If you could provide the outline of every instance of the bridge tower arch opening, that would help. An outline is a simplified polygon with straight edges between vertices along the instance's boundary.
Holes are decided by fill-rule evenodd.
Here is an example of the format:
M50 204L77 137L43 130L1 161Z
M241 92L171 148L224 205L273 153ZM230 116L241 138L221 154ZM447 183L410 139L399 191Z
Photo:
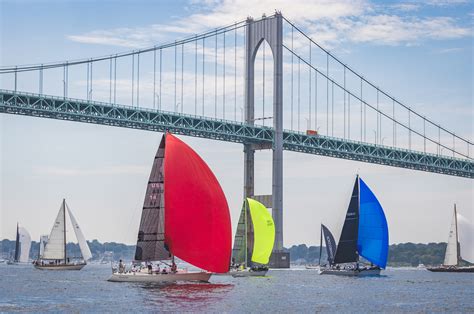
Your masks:
M245 122L251 125L255 124L255 59L259 48L264 39L269 46L273 56L273 125L274 135L272 144L256 142L245 142L244 147L244 197L251 197L259 200L272 210L272 215L275 223L276 235L274 248L270 262L270 266L276 268L288 268L290 263L289 253L283 251L283 23L282 15L278 13L273 16L256 21L251 18L246 20L245 67ZM255 151L261 149L272 149L272 195L255 195L254 186L254 169Z

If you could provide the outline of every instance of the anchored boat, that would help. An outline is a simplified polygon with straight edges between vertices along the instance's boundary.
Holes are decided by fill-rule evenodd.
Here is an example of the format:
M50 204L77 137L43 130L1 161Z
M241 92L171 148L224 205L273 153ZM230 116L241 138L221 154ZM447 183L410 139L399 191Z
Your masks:
M381 270L386 267L388 252L388 228L386 218L382 207L373 193L361 178L357 176L340 238L336 248L334 238L328 228L322 225L321 230L321 237L325 239L326 247L328 255L328 265L320 268L320 274L326 274L352 276L356 276L379 275ZM359 257L363 257L369 263L362 263Z
M230 216L227 201L220 185L212 171L199 155L181 140L167 132L163 137L156 154L148 182L141 218L135 255L135 262L147 264L145 269L132 270L128 271L122 267L114 271L112 276L107 280L117 282L147 282L208 281L213 272L218 273L228 272L231 255L231 227ZM153 271L152 263L167 263L172 262L173 266L175 257L204 270L199 272L190 272L173 268L165 272Z
M17 223L16 237L15 246L15 250L14 255L12 260L7 261L7 264L12 265L16 265L20 263L28 263L30 250L31 246L31 238L29 232L23 227L22 227Z
M229 274L235 277L263 276L267 273L268 269L267 265L273 249L275 236L275 226L271 215L266 207L261 203L248 197L243 204L240 216L234 241L234 246L232 252L232 263Z
M427 270L434 272L474 272L474 266L460 266L460 262L464 259L461 256L461 243L459 239L458 226L458 215L456 207L456 203L454 206L454 211L450 229L448 239L443 265L436 267L428 267Z
M87 264L87 260L91 259L92 255L83 233L64 198L49 237L41 236L40 241L40 245L38 258L34 263L35 268L43 270L80 270ZM74 258L67 256L66 244L67 244L66 236L67 228L67 216L69 216L72 225L81 251L81 256L78 261Z

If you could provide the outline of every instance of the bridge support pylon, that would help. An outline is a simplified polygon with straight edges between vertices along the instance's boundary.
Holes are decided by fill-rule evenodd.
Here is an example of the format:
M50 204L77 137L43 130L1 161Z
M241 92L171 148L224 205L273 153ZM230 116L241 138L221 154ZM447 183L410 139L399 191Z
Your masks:
M289 253L283 251L283 38L282 15L278 13L273 16L256 21L251 18L247 19L246 29L245 84L245 120L247 124L254 124L255 120L254 113L254 67L256 54L262 42L266 40L271 48L274 63L273 98L273 117L274 139L271 147L251 142L244 144L244 196L265 200L265 205L272 208L272 215L275 223L276 235L274 248L270 261L270 267L277 268L290 268L290 258ZM273 150L272 162L272 198L255 195L254 190L254 158L256 149L265 149L269 148Z

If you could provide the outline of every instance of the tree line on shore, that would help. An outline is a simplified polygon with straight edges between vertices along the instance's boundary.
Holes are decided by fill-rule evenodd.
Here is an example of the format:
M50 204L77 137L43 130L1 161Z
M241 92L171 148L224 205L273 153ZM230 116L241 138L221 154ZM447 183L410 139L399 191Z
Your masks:
M416 266L420 264L429 265L437 265L442 264L446 247L446 243L430 243L426 244L418 243L403 243L399 244L392 244L389 248L388 265L396 267L407 266ZM135 252L135 245L129 245L113 242L100 243L98 240L88 241L94 260L132 260ZM304 244L294 245L286 250L290 252L291 262L295 264L311 264L318 263L320 255L320 250L319 246L308 246ZM5 239L0 242L0 257L6 259L10 258L14 254L15 246L15 241ZM67 243L67 255L73 257L80 257L80 250L78 244L72 243ZM29 257L36 260L39 250L39 243L33 240ZM322 253L321 259L325 262L326 256L324 246L321 251Z

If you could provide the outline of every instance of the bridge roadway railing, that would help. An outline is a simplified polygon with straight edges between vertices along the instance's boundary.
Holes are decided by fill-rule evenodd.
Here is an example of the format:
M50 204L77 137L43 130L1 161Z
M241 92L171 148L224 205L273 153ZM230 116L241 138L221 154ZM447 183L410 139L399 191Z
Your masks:
M237 122L149 109L93 101L89 101L6 90L0 90L0 113L13 114L105 125L161 132L169 131L177 134L238 143L271 143L273 139L273 129L269 127L257 126ZM319 135L315 136L293 131L284 131L284 150L312 154L417 170L456 176L474 179L474 163L472 159L463 159L384 146Z

